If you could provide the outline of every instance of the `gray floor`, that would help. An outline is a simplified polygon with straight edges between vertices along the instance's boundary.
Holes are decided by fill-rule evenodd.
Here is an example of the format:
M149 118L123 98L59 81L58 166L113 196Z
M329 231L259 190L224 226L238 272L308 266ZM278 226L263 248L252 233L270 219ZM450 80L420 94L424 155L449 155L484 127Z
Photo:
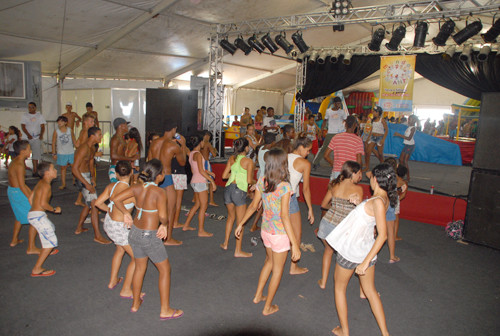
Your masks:
M224 233L225 221L207 220L206 229L216 235L212 238L198 238L195 232L174 231L174 237L184 241L184 246L167 248L172 268L172 307L185 310L185 316L177 320L161 322L159 318L158 273L151 263L146 275L143 289L147 294L139 313L129 313L131 301L118 297L119 289L107 290L110 264L114 249L112 245L103 246L93 242L91 231L76 237L73 233L80 208L73 205L77 193L72 185L66 192L57 191L58 181L53 184L52 204L63 207L63 215L48 215L55 222L61 253L48 258L45 266L56 270L58 274L49 278L31 278L29 274L37 258L25 254L26 242L14 248L9 247L12 231L13 215L6 197L5 187L0 187L0 211L2 218L0 245L0 278L1 284L0 335L284 335L331 335L331 329L338 325L333 296L333 282L331 277L325 291L316 286L320 275L323 248L312 232L318 223L310 227L303 216L303 243L313 243L317 252L303 252L301 264L309 268L309 273L298 276L284 275L275 300L281 311L270 317L261 316L262 304L256 305L251 302L265 255L261 242L255 247L250 246L250 237L259 235L246 233L243 243L244 249L255 254L251 259L238 259L218 248ZM381 295L390 332L394 335L498 335L500 331L500 251L474 245L464 245L447 238L442 227L402 220L400 233L404 240L397 243L397 254L402 260L396 264L388 264L387 246L381 250L376 268L376 286ZM378 329L367 301L359 299L358 280L353 278L348 288L349 319L352 335L378 335ZM105 170L99 170L100 190L107 184ZM208 208L211 213L226 214L224 207ZM184 196L184 205L190 207L191 191ZM222 188L216 194L217 203L222 204ZM21 237L27 239L27 227L22 227ZM28 184L31 188L36 181L28 179ZM315 214L319 219L319 208L315 206ZM234 239L230 240L230 249L234 249Z

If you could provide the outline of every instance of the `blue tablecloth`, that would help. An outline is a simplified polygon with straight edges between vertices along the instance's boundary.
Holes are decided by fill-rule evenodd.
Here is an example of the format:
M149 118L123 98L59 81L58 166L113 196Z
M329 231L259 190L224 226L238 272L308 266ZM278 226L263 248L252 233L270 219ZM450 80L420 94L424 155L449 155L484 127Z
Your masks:
M421 132L416 131L415 136L415 142L416 146L415 150L409 159L411 160L444 164L462 166L462 160L459 146L457 145ZM384 154L391 154L399 156L404 146L402 137L393 137L394 132L404 133L407 127L406 125L388 123L388 134L385 143L384 150Z

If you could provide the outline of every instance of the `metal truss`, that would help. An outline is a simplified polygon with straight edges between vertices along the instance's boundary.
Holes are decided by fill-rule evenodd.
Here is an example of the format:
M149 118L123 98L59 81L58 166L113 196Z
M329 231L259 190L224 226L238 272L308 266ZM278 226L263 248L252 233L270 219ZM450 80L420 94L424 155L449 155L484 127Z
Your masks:
M352 8L349 14L337 17L330 11L251 20L218 25L219 32L227 36L232 35L283 31L292 30L298 30L316 27L362 23L380 24L398 22L404 22L420 20L438 20L444 18L463 17L498 12L500 8L498 0L488 0L481 4L475 0L437 0L433 1L419 1L394 4L384 4L366 7Z
M221 157L221 150L224 145L222 137L223 106L224 98L224 88L222 83L223 77L223 51L219 44L221 34L213 34L210 38L209 65L208 96L208 100L207 109L204 115L204 128L210 131L213 136L212 144L218 153L217 157Z
M297 133L303 131L303 118L305 110L305 102L301 100L298 100L295 95L294 123L294 127ZM296 93L301 92L305 84L307 66L306 65L307 62L297 62L296 79Z

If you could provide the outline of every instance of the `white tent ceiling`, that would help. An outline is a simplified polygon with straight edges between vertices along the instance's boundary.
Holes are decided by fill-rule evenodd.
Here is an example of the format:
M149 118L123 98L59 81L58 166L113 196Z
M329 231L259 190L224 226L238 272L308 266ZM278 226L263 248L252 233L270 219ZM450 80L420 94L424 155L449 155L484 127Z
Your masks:
M175 74L178 79L187 78L191 74L206 75L208 67L206 61L209 48L209 38L217 23L230 23L248 20L326 11L332 6L330 1L312 0L291 1L287 0L76 0L1 0L0 5L0 58L15 60L30 60L41 61L43 74L54 74L70 66L69 77L129 78L134 79L161 79ZM253 53L247 56L240 51L233 56L228 54L224 56L224 84L233 85L248 82L294 63L280 49L275 56ZM331 27L310 28L303 31L303 37L308 45L316 47L327 47L366 43L370 40L372 29L369 23L347 25L344 32L332 32ZM147 15L156 5L164 3L168 5L156 16L149 19L76 68L71 70L72 62L93 50L110 36L115 35L143 15ZM291 68L245 85L244 87L274 90L287 90L295 86L295 68ZM381 4L376 0L352 0L354 7L371 6ZM438 30L437 24L431 24L427 38L428 44ZM484 32L490 27L492 14L483 17ZM413 33L409 31L403 43L412 43ZM487 0L470 1L481 4L492 3ZM463 28L465 21L457 22L457 29ZM401 0L390 0L383 3L401 3ZM361 85L366 88L368 80ZM192 64L198 65L190 70ZM390 30L392 26L385 27Z

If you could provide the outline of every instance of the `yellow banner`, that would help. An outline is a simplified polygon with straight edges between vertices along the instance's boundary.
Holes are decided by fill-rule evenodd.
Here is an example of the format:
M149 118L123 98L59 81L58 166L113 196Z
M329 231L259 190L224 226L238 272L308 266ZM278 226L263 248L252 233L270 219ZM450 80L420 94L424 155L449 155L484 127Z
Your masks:
M399 56L381 56L380 79L379 104L385 112L412 112L413 85L416 56L414 55Z

